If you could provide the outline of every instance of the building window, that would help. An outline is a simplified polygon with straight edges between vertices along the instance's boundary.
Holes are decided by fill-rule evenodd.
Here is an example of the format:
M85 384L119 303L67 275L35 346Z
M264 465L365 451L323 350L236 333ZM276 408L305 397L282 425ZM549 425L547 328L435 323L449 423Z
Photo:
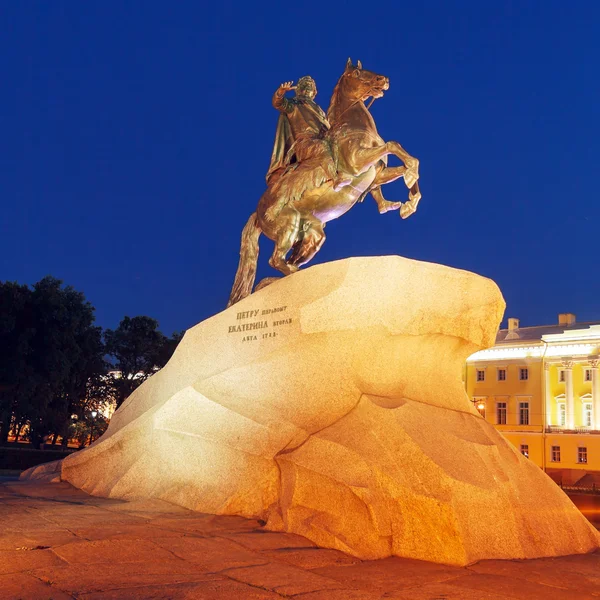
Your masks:
M498 402L496 406L496 419L498 425L506 425L507 406L507 402Z
M558 424L563 427L566 426L566 404L564 403L559 403L558 406Z
M528 368L520 368L519 371L519 379L522 381L527 381L528 379Z
M584 371L584 381L587 382L591 382L592 380L592 372L591 368L585 368Z
M529 458L529 446L526 444L521 444L520 446L520 450L521 454L528 458Z
M583 406L583 423L585 427L592 427L592 404L590 403L584 403Z
M502 368L504 369L498 369L497 373L498 377L498 381L505 381L506 379L506 369Z
M559 382L560 382L564 383L566 380L566 371L564 370L560 370L559 373Z
M476 380L477 382L481 382L485 381L485 370L481 369L477 369L476 372Z
M577 462L583 464L587 463L587 447L578 447L578 449Z
M519 425L529 425L529 402L519 402Z
M551 446L551 461L554 462L560 462L561 458L560 453L560 446Z

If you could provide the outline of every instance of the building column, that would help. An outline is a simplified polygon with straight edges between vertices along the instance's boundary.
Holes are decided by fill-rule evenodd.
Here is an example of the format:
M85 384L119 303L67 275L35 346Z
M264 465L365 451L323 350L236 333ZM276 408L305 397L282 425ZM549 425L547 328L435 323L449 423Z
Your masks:
M550 374L550 364L546 363L544 365L544 375L545 379L544 384L545 397L545 401L546 421L545 426L548 427L552 426L552 412L553 404L551 395Z
M600 360L589 360L592 374L592 401L593 425L595 430L600 430Z
M563 361L562 366L565 371L565 386L566 408L566 429L574 429L575 425L575 412L574 399L573 386L572 373L573 361Z

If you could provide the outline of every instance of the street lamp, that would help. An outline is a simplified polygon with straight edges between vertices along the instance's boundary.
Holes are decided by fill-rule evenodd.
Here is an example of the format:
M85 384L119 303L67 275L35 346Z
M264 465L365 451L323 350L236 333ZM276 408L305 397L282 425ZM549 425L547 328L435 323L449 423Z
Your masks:
M92 421L90 435L90 446L93 441L94 429L95 419L98 413L96 410L92 410L94 411L91 411Z
M486 407L486 403L483 401L479 399L473 399L471 401L474 406L478 411L485 420Z

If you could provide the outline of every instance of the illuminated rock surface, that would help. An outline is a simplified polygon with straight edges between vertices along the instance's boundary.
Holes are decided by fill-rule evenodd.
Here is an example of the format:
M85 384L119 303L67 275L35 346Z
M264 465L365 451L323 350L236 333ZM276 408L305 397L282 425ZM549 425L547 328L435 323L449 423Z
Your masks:
M205 513L236 515L265 520L270 530L298 533L321 545L369 560L394 555L459 565L487 558L528 558L590 552L599 546L598 534L564 494L540 469L523 457L478 415L467 398L460 378L466 358L475 351L492 346L505 304L494 282L461 270L396 257L356 258L314 266L275 283L189 330L167 366L141 386L114 415L107 433L89 449L66 458L61 465L61 478L93 495L117 498L157 498ZM39 470L40 477L52 479L52 465Z

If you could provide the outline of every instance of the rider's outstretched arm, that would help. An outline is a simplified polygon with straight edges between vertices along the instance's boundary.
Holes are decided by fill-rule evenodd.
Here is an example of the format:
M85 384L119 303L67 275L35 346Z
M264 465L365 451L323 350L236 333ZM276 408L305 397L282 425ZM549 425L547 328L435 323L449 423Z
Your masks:
M290 113L294 111L294 106L292 102L285 97L285 93L291 89L295 89L292 85L292 81L281 84L274 94L272 100L273 107L279 111L283 113Z

